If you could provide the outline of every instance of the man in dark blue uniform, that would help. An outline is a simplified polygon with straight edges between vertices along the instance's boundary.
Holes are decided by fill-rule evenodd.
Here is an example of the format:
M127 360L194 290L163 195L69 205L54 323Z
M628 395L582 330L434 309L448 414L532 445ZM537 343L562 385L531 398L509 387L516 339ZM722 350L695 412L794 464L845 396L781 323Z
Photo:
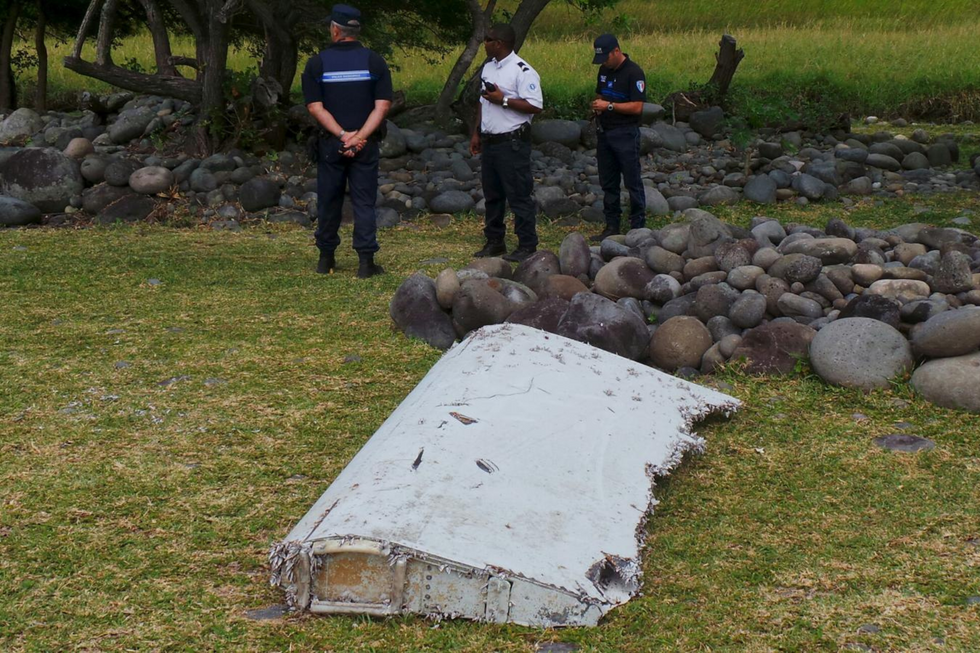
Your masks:
M600 65L597 79L596 96L591 106L596 113L598 137L597 158L600 182L604 195L603 201L606 226L601 234L593 237L593 241L599 242L612 235L619 234L621 217L620 184L621 177L629 193L630 203L629 225L631 229L645 227L645 193L641 178L639 129L646 88L644 71L621 50L616 37L610 34L603 34L594 41L594 64Z
M308 110L322 130L318 142L318 221L315 237L320 253L317 273L332 273L336 266L335 251L340 242L338 232L341 221L345 187L349 186L354 215L353 247L359 256L358 278L365 278L384 273L384 269L374 262L374 253L379 250L376 234L376 204L381 129L391 105L392 87L390 72L384 59L358 42L361 25L361 13L350 5L333 5L330 25L332 45L309 60L302 75L302 87Z

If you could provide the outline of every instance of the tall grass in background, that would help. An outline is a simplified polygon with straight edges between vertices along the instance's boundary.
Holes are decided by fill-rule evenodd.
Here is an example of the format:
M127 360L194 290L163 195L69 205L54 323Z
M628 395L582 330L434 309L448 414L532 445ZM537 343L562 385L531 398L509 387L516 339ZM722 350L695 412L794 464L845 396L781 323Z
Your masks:
M953 25L975 20L980 10L980 0L756 0L752 2L725 0L622 0L586 24L580 12L562 3L552 2L535 23L535 34L540 37L577 36L607 29L643 34L653 32L673 32L783 26L787 27L838 26L875 30L916 32L938 26ZM511 11L516 2L506 1L499 5Z
M763 0L752 3L724 2L720 0L662 1L624 0L588 25L580 13L556 2L540 18L521 54L541 73L550 114L568 117L584 116L595 73L590 54L592 36L603 29L615 29L625 50L646 69L650 100L659 101L670 92L708 80L714 65L714 55L721 32L732 33L746 53L731 90L730 109L759 125L801 115L844 112L929 118L947 121L980 118L980 58L976 45L980 38L980 0L888 2L884 0L827 1ZM412 105L435 101L457 53L431 66L418 53L401 51L392 58L395 86L405 90ZM109 91L109 86L67 71L58 63L70 48L69 44L50 44L52 93L68 102L78 90ZM153 68L152 42L147 34L126 40L115 58L134 67ZM256 62L244 51L232 51L229 64L236 70L256 69ZM175 53L193 55L193 42L187 37L174 38ZM292 88L299 100L299 78ZM30 70L22 82L29 86Z

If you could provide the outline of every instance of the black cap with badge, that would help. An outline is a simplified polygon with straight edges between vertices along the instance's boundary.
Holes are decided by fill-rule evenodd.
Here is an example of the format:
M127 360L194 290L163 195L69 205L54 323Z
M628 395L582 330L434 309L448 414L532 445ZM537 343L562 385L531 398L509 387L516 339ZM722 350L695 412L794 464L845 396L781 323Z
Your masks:
M610 34L603 34L594 40L595 55L592 64L600 65L606 62L611 52L619 47L618 41L614 35Z
M337 4L332 7L331 16L331 21L342 27L361 27L361 12L357 9L351 6L344 4Z

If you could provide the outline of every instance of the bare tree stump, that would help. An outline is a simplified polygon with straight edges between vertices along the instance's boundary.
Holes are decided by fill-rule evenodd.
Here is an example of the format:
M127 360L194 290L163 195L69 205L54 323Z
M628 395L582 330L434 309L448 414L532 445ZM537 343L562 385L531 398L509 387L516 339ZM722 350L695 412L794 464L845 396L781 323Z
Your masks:
M728 34L722 36L719 43L720 51L715 55L716 65L712 75L704 88L690 91L677 91L669 95L666 100L666 104L672 107L674 120L687 121L693 113L709 108L712 104L720 104L728 91L739 64L745 56L744 50L736 48L736 39Z

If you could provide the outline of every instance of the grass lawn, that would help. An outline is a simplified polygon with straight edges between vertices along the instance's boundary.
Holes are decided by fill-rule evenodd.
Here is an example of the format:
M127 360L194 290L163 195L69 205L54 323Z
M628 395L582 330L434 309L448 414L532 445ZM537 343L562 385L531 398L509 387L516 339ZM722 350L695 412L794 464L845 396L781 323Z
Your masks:
M440 355L392 330L386 304L402 278L418 268L435 275L444 265L423 262L441 256L460 267L481 243L479 220L463 218L447 229L407 225L383 233L380 259L392 273L363 283L353 279L354 255L345 250L336 276L315 276L310 231L257 225L239 233L147 226L78 230L0 230L0 650L397 650L532 651L539 642L566 641L591 651L702 650L836 650L853 643L888 650L971 650L980 642L980 605L967 605L980 591L980 431L977 416L934 407L916 398L905 381L872 395L827 387L805 369L787 379L753 379L729 369L720 377L746 405L734 419L705 424L708 452L687 462L657 490L661 505L650 522L643 595L611 614L598 628L554 631L408 618L389 619L296 617L260 622L246 619L245 611L283 602L282 593L268 585L267 550L298 520ZM889 226L915 220L944 225L967 209L980 223L980 199L961 196L865 204L843 217L855 225ZM903 430L936 440L935 450L915 455L892 454L872 446L871 438ZM843 211L834 207L771 208L774 217L820 225ZM542 246L556 249L567 229L542 224ZM739 206L722 217L745 223L753 211Z

